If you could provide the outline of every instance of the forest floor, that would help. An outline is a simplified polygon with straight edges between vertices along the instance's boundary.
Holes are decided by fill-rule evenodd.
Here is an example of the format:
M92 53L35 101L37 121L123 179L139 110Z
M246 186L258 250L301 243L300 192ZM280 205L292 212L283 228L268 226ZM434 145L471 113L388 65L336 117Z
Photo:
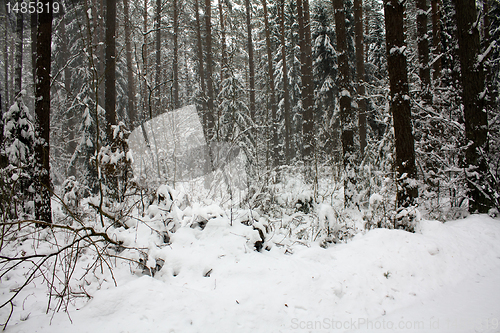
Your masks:
M473 215L461 220L445 222L421 220L414 234L399 230L377 229L358 233L348 241L323 248L316 242L281 242L275 234L269 250L255 251L250 240L255 237L256 231L237 220L231 222L228 216L219 216L209 220L205 228L180 227L171 237L169 246L157 247L151 238L143 238L150 247L149 259L161 257L164 261L163 267L153 277L143 274L136 264L128 261L113 259L113 274L117 287L107 269L84 278L86 291L93 295L92 299L76 298L70 302L68 312L47 312L47 287L34 282L15 303L16 307L6 332L48 332L52 333L115 332L355 332L500 332L500 220L484 215ZM113 231L127 243L152 234L150 229L137 226ZM3 278L0 284L0 295L4 298L22 279L22 269ZM80 256L78 269L83 269L92 259L90 253ZM4 320L8 312L4 307L0 314Z

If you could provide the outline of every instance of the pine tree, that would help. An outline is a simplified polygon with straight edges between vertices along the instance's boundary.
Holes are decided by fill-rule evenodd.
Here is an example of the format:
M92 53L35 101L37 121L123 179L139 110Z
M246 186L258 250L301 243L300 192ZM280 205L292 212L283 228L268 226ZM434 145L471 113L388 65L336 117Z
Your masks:
M353 203L353 197L355 193L354 185L355 183L355 172L357 160L358 148L355 143L358 132L355 111L353 110L351 101L352 91L350 71L348 58L347 33L345 23L345 9L343 0L333 0L335 15L335 19L339 68L340 111L341 129L341 137L343 153L343 162L345 175L344 182L344 189L345 205L347 206Z
M315 151L315 139L314 116L314 91L312 67L312 53L311 42L310 17L309 4L308 0L297 0L297 7L299 28L301 67L301 81L302 85L301 98L303 112L302 115L303 153L303 158L306 164L306 171L311 177L312 167Z
M365 67L363 33L363 11L362 0L354 0L354 10L355 32L356 58L356 74L358 102L358 121L359 133L360 149L361 157L364 153L364 150L366 146L366 116L367 108L365 94L365 88L364 84L365 80Z
M390 85L390 111L392 115L394 125L396 158L395 159L396 179L398 183L397 198L397 205L398 209L413 206L418 195L418 189L416 185L416 173L414 142L413 131L411 123L411 115L405 47L403 24L404 8L404 4L396 0L384 0L384 10L385 14L387 61Z
M464 108L465 134L467 141L467 146L465 155L467 167L467 179L469 202L469 212L487 213L491 204L490 193L485 192L486 187L485 180L487 173L486 155L488 154L488 133L487 114L485 108L484 92L485 78L482 64L478 62L480 51L480 38L477 23L476 5L474 0L454 0L456 13L460 63L462 88L462 100Z
M339 134L338 117L334 116L335 111L337 104L337 96L339 91L337 81L338 75L337 52L335 48L336 37L331 14L327 9L328 4L319 2L313 10L314 15L313 19L316 23L316 28L313 32L313 45L315 92L317 107L316 121L318 125L318 149L321 149L328 157L335 150L340 150L337 143L340 141ZM335 118L333 122L331 118Z
M106 0L106 35L105 72L105 101L106 123L106 139L108 145L113 141L113 133L112 126L116 124L116 48L115 44L116 32L116 0Z
M271 121L270 132L272 136L271 144L272 148L273 161L272 166L277 167L280 162L280 152L278 138L278 120L277 107L275 95L274 76L274 71L272 51L271 42L271 29L269 25L268 13L267 6L267 0L262 0L265 29L266 45L268 69L268 81L267 79L269 101L268 104L271 109Z
M22 88L22 79L23 57L23 42L24 36L23 32L24 22L24 15L20 11L17 15L17 38L16 59L15 76L14 95L18 95Z
M35 199L35 219L50 223L52 222L51 205L51 186L49 157L50 147L49 143L50 129L50 80L51 58L52 24L52 10L39 14L38 20L37 39L36 79L35 94L35 133L36 137L35 154L36 167L37 191ZM48 0L49 8L52 8L52 0Z
M126 62L127 68L127 91L128 101L127 110L129 122L128 124L131 129L135 127L137 122L136 97L134 77L132 58L131 35L131 25L129 9L129 0L123 0L124 15L125 41Z
M432 97L430 89L431 83L429 60L429 52L427 24L427 13L428 9L427 0L417 0L417 40L418 50L419 66L420 88L420 95L425 104L430 105L432 104Z

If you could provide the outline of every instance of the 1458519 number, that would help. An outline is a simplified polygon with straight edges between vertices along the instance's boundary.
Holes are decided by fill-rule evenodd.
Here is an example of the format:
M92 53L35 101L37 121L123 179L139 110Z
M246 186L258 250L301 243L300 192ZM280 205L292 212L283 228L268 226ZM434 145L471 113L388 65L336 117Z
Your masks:
M40 14L45 13L59 13L60 6L58 2L54 1L51 6L50 2L36 1L25 1L21 2L13 2L15 3L7 2L7 13L23 14L27 14L27 13L31 14L36 13Z

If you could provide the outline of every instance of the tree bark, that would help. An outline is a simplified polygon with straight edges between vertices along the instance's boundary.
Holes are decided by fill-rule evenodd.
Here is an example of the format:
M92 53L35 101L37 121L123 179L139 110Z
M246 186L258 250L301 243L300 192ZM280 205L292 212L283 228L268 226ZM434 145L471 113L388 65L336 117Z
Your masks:
M116 32L116 0L106 0L106 18L105 49L105 103L106 125L107 144L111 144L113 141L113 132L112 125L116 125L116 84L115 80L116 76L116 60L115 62L116 54L115 38Z
M203 49L201 33L201 23L199 15L199 4L198 0L195 0L195 8L196 28L197 40L197 44L198 66L198 70L200 78L200 83L202 91L203 96L202 97L204 105L205 103L206 90L204 73L203 58ZM203 104L204 110L206 110L206 108Z
M343 152L343 162L345 175L344 182L344 202L345 206L349 206L353 201L353 197L355 193L355 179L352 175L356 167L357 154L355 142L356 130L356 116L351 104L351 98L352 90L348 58L346 22L344 0L333 0L336 35L337 39L338 63L339 68L340 116L342 132L341 137Z
M273 150L273 167L277 167L279 164L279 150L278 131L277 106L275 100L274 72L272 56L271 42L267 8L267 0L262 0L265 27L266 43L268 62L268 75L269 97L269 102L271 109L271 115L272 121L271 130L273 138L272 140Z
M314 159L315 149L314 116L314 88L312 79L312 60L311 37L310 25L309 6L308 0L298 0L297 3L299 26L301 57L302 92L303 120L302 124L303 140L303 158L306 163L310 165Z
M50 145L50 81L51 57L52 11L45 11L39 14L37 37L36 79L35 94L35 132L38 138L35 148L35 158L37 177L37 193L35 196L35 218L38 220L52 223L51 208L51 192L50 169L49 159ZM52 0L46 0L49 4L49 8L52 8Z
M284 105L283 103L285 126L285 162L288 166L291 160L291 155L290 138L291 134L290 109L289 101L288 78L288 71L286 57L285 27L285 0L281 0L280 7L280 25L282 57L283 83L283 93Z
M462 89L462 100L464 108L465 134L467 141L466 158L468 177L469 212L487 213L491 204L484 193L485 182L484 178L487 172L487 164L484 157L488 152L488 129L487 116L484 97L482 97L485 85L485 77L482 65L477 60L480 53L480 37L477 23L476 5L474 0L454 0L457 23L457 31L459 48L458 52L460 61Z
M355 32L356 63L356 75L358 99L358 124L359 130L360 152L363 156L366 145L366 113L367 111L365 95L365 85L364 87L365 75L364 50L363 33L363 11L362 0L354 0L354 10Z
M433 45L433 54L434 58L433 67L433 78L435 86L440 86L441 72L441 26L440 22L441 8L441 0L431 0L432 16Z
M154 93L155 101L154 105L155 109L155 116L160 115L162 106L160 98L161 94L161 72L162 68L161 63L161 19L162 4L162 0L156 0L156 17L155 21L156 37L156 49L155 56L156 54L155 77L155 89Z
M104 8L104 2L97 0L95 0L93 11L92 15L93 15L95 27L94 32L96 52L95 53L97 56L97 70L98 78L97 82L98 86L98 98L97 96L98 105L101 106L105 103L105 98L104 94L105 88L102 84L102 80L105 79L105 52L103 44L105 41L105 34L103 24Z
M429 61L429 50L427 32L427 11L428 9L427 0L417 0L416 4L417 6L417 43L418 47L419 69L419 75L421 83L420 90L420 96L426 105L432 105L432 95L430 89L431 83Z
M127 80L128 100L128 104L127 108L129 121L129 128L132 129L137 125L136 95L132 61L131 34L131 28L129 8L129 0L123 0L124 11L125 35L126 62L127 64Z
M22 89L22 73L23 61L22 63L23 57L23 36L24 16L20 11L17 15L17 41L16 56L15 79L14 92L16 97Z
M143 34L142 57L143 66L142 77L142 86L143 114L141 118L144 119L146 115L148 115L151 120L153 116L149 103L149 99L148 80L148 45L149 41L147 31L148 33L148 0L144 0L143 19Z
M226 40L226 35L225 24L223 8L222 0L218 0L219 12L219 18L221 29L221 53L222 57L221 66L221 82L225 80L227 77L227 61Z
M397 196L397 208L409 207L415 204L415 200L418 195L418 189L413 180L417 177L415 161L414 138L412 130L409 91L405 50L404 32L403 25L404 4L397 0L384 0L384 4L386 35L387 63L390 85L390 110L393 116L395 140L395 146L396 156L395 160L396 178L398 183Z
M173 94L173 101L174 109L180 108L179 95L178 60L178 0L173 0L173 26L174 30L173 39Z
M6 111L9 106L10 99L9 70L9 63L10 65L9 58L9 50L8 46L9 42L9 23L8 25L9 20L7 16L6 17L4 27L5 31L4 40L5 40L4 49L4 68L5 90L4 99L5 105L5 109ZM0 123L4 124L3 123L3 120ZM3 134L3 129L2 131L2 136ZM3 115L2 114L2 119L3 119Z
M212 142L215 137L216 137L214 119L214 103L213 80L212 48L211 23L211 0L205 0L205 15L206 37L206 52L207 70L206 74L207 92L207 108L206 112L207 118L207 124L208 142Z
M252 39L251 13L250 0L245 0L246 15L247 33L247 47L248 57L249 79L249 94L250 98L249 103L249 109L251 118L255 121L255 75L254 54L253 56L254 51Z
M36 39L37 31L38 17L36 12L30 15L31 40L32 64L33 85L37 84L36 83L35 81L36 73ZM63 42L64 48L68 48L67 47ZM62 22L63 27L64 26L64 22Z

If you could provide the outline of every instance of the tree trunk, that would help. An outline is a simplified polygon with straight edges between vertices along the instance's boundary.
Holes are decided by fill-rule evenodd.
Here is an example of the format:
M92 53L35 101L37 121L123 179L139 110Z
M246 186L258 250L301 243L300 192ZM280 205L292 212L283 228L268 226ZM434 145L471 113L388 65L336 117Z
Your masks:
M314 89L312 73L312 57L309 6L308 0L298 0L297 3L299 26L301 57L302 92L303 120L302 124L303 140L303 159L309 166L305 169L309 168L314 158L315 148L314 121Z
M205 14L206 36L206 52L207 70L206 74L207 92L207 128L208 138L207 143L212 142L215 137L216 137L214 119L214 103L213 80L212 48L211 23L211 0L205 0Z
M413 206L418 195L418 189L414 183L417 175L415 161L414 138L412 130L411 115L407 69L406 56L404 52L405 47L403 23L404 4L397 0L384 0L384 4L386 35L387 63L390 85L390 110L393 116L395 140L395 146L396 156L395 160L396 178L399 183L397 190L397 208Z
M173 0L173 26L174 30L173 39L173 94L173 101L174 109L180 108L179 97L179 90L178 67L178 0Z
M105 92L104 93L105 87L101 84L104 77L105 52L103 44L105 40L103 24L104 2L97 0L95 1L92 14L94 19L95 28L94 32L96 52L95 53L97 56L97 66L98 82L97 80L98 88L98 95L97 100L99 106L102 106L105 98L104 96Z
M35 148L35 154L36 172L38 173L35 177L37 180L37 195L35 195L35 218L52 224L51 207L51 192L50 169L49 158L50 146L49 142L50 132L50 80L51 58L52 11L45 11L39 14L37 37L36 79L35 94L35 132L38 137ZM47 0L50 9L52 7L52 0Z
M20 11L17 15L17 41L16 56L15 79L14 92L16 97L22 89L22 70L23 62L22 64L23 56L23 32L24 20L23 18L24 16Z
M480 53L480 38L476 20L477 18L475 0L454 0L456 12L458 41L462 88L462 100L464 107L465 135L467 140L466 161L469 173L468 180L469 212L487 213L491 203L484 194L486 184L484 178L487 172L487 164L484 157L488 152L488 133L487 114L485 108L485 101L482 97L485 85L485 77L482 65L476 62Z
M222 57L221 66L221 82L225 80L227 77L227 64L226 43L226 37L225 24L223 8L222 0L218 1L221 30L221 53Z
M197 44L198 66L198 70L200 78L200 83L203 95L202 98L205 102L206 90L204 73L203 58L203 50L201 32L201 23L199 15L199 4L198 0L195 0L195 10L196 26L197 40Z
M355 32L356 63L356 73L358 100L358 123L359 131L360 149L361 157L364 153L364 150L366 146L366 113L367 111L365 95L365 85L364 87L365 75L364 50L363 33L363 11L362 0L354 0L354 10Z
M105 49L105 103L106 125L107 144L111 144L113 141L113 130L111 126L116 124L116 87L115 89L116 65L115 56L116 50L115 44L116 26L116 0L106 0L106 18Z
M141 118L143 120L147 114L151 120L153 116L149 103L149 102L148 77L148 41L148 5L148 0L144 0L143 19L143 34L142 57L143 66L142 77L142 86L143 114Z
M272 123L271 129L273 137L272 141L273 149L273 167L277 167L279 164L279 151L278 130L277 107L275 100L274 72L272 59L272 55L270 33L268 18L267 7L267 0L262 0L265 27L266 43L267 52L268 60L268 74L269 96L269 103L271 107L271 111Z
M441 70L441 25L440 21L441 9L441 0L431 0L432 16L433 45L433 54L434 58L433 67L433 78L435 86L440 86Z
M3 118L7 105L6 96L8 93L8 42L7 44L8 37L7 30L8 26L7 24L8 20L7 13L4 6L0 6L5 15L5 23L4 27L5 29L5 33L4 37L5 39L3 59L4 57L4 67L5 73L4 80L5 78L4 84L5 86L3 92L3 101L0 94L0 147L3 147L4 139L4 123ZM4 168L7 164L6 158L0 148L0 168ZM3 104L5 101L5 105ZM1 86L0 89L1 92Z
M203 61L204 63L203 50L203 46L201 32L201 23L199 15L199 4L198 0L195 0L195 13L196 23L197 45L198 67L198 72L200 79L202 111L202 115L204 134L208 144L209 133L208 135L208 116L206 98L206 91L204 70Z
M126 51L127 73L128 104L127 108L129 121L129 128L132 130L137 124L136 95L132 61L131 36L131 27L129 9L129 0L123 0L124 9L125 33L125 47Z
M417 6L417 43L418 47L419 69L419 75L421 83L420 92L420 96L426 105L432 105L432 97L430 88L431 83L429 61L429 50L427 32L427 11L428 9L427 0L417 0L416 4Z
M281 37L282 59L283 81L284 116L285 124L285 162L288 166L291 160L291 155L290 138L291 134L290 109L289 101L288 78L288 71L286 57L285 27L285 0L281 0L280 9L280 23Z
M155 109L155 116L160 115L162 106L160 98L161 94L161 67L161 20L162 0L156 0L156 18L155 22L156 34L156 49L155 56L156 54L155 77L155 89L154 93L155 101L154 105Z
M254 53L252 38L251 13L250 0L245 0L246 15L247 33L247 44L249 76L249 96L250 94L249 109L251 118L255 121L255 77L254 58L253 51Z
M355 178L351 176L356 167L356 156L357 154L355 142L356 130L356 116L351 104L351 98L352 90L348 58L346 22L344 4L343 0L333 0L333 5L335 13L335 25L337 41L338 61L339 70L340 112L340 116L342 132L341 137L343 152L343 162L345 175L344 182L344 202L345 206L349 206L352 202L355 190Z
M5 108L6 111L8 109L10 100L9 95L10 97L9 72L9 50L8 46L9 42L9 32L8 34L9 28L9 20L6 16L4 27L5 31L5 35L4 37L5 41L4 48L4 66L5 92L4 96ZM0 120L0 123L4 124L3 123L3 114L2 116L2 120ZM2 131L2 136L3 134L3 129Z
M487 92L485 103L488 113L495 108L495 101L496 97L494 91L494 84L495 70L491 67L492 59L491 54L494 53L490 51L486 57L483 61L483 70L485 73L485 84ZM490 31L490 9L489 0L483 0L483 23L482 21L483 36L482 41L483 45L482 52L486 52L492 43ZM495 41L498 48L498 44L500 41Z
M33 82L34 86L36 84L35 80L36 74L36 40L38 19L36 11L35 13L31 14L30 18L31 32L31 41L32 63L32 68ZM64 42L62 47L67 48L67 47ZM62 22L63 27L64 26L64 22Z

